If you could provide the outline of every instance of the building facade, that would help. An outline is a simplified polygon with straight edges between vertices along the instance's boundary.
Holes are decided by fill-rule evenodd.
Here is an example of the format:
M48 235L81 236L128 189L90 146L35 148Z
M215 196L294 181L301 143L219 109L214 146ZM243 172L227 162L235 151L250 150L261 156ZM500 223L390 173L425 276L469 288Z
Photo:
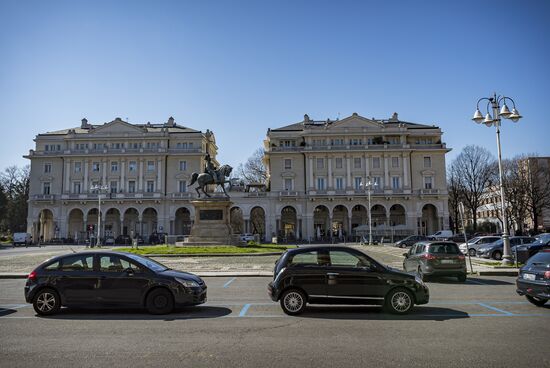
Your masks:
M441 229L448 229L448 197L446 189L445 155L449 150L442 141L442 133L439 127L400 121L396 113L388 120L368 119L355 114L341 120L312 121L306 114L303 121L276 129L269 129L264 144L269 181L267 187L249 186L244 190L231 190L231 222L235 232L259 234L268 241L273 235L290 242L295 239L314 240L355 236L354 228L368 224L368 189L371 193L371 213L373 232L377 237L400 237L412 234L430 234ZM195 211L189 200L196 199L196 191L187 187L192 172L201 172L204 167L204 155L208 152L215 162L217 151L214 134L207 129L205 133L176 124L172 117L164 124L130 124L118 118L108 123L93 126L84 119L80 127L37 135L35 148L26 156L31 162L31 180L29 204L28 228L34 239L50 240L54 238L81 240L97 232L98 214L102 220L101 236L140 235L146 238L157 231L171 235L188 235ZM109 187L101 202L101 213L98 204L98 193L91 188L100 184Z

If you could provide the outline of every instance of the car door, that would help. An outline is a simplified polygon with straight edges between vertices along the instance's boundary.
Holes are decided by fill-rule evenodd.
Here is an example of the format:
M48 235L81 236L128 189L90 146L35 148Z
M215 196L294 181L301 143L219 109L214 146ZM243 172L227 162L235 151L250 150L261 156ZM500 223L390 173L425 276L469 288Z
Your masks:
M342 249L336 250L329 250L330 260L330 264L327 268L327 293L329 297L349 299L364 299L382 297L384 296L383 288L385 281L367 258L358 253L351 250Z
M294 254L290 256L287 263L288 273L290 276L290 281L293 286L299 287L305 291L309 297L320 297L325 298L327 294L327 275L328 253L324 250L316 250L312 251L305 251Z
M97 294L98 274L94 270L94 254L75 254L60 259L58 271L55 274L53 283L60 295L64 304L68 305L85 304L91 304L97 301Z
M130 260L124 257L113 254L101 254L98 261L99 269L99 279L98 302L105 305L140 305L149 283L150 275L150 271Z
M409 271L411 268L411 264L412 260L411 258L414 253L417 246L416 244L413 244L407 253L407 255L404 260L403 264L404 268L405 271Z

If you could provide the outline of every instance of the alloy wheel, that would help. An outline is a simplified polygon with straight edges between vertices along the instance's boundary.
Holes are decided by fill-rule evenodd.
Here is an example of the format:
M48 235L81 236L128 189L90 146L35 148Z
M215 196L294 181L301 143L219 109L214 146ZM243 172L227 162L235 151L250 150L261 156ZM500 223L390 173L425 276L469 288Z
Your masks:
M412 301L410 297L407 293L403 291L399 291L394 294L391 299L391 305L394 310L401 313L406 311L410 308Z
M284 298L284 305L287 310L294 313L295 312L299 311L302 307L304 302L302 296L297 292L292 291L286 294Z
M56 301L54 295L48 292L43 292L38 296L36 304L37 304L37 308L42 312L47 313L54 309L56 305Z

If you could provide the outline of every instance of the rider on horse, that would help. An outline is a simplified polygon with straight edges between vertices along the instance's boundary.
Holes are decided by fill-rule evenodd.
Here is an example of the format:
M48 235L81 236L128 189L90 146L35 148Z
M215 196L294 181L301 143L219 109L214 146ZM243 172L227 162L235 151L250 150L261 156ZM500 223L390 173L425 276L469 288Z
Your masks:
M212 162L210 155L207 153L205 156L206 165L205 166L204 173L210 174L213 179L215 184L219 184L218 172L216 167Z

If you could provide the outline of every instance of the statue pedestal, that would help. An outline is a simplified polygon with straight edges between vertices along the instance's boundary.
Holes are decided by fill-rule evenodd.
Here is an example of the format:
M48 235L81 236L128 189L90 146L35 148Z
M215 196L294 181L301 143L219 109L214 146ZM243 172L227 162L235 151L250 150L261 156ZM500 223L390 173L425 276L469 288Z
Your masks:
M195 218L191 229L191 233L188 239L188 243L195 245L223 245L232 244L232 229L230 225L230 208L233 203L226 198L209 198L190 201L195 209Z

